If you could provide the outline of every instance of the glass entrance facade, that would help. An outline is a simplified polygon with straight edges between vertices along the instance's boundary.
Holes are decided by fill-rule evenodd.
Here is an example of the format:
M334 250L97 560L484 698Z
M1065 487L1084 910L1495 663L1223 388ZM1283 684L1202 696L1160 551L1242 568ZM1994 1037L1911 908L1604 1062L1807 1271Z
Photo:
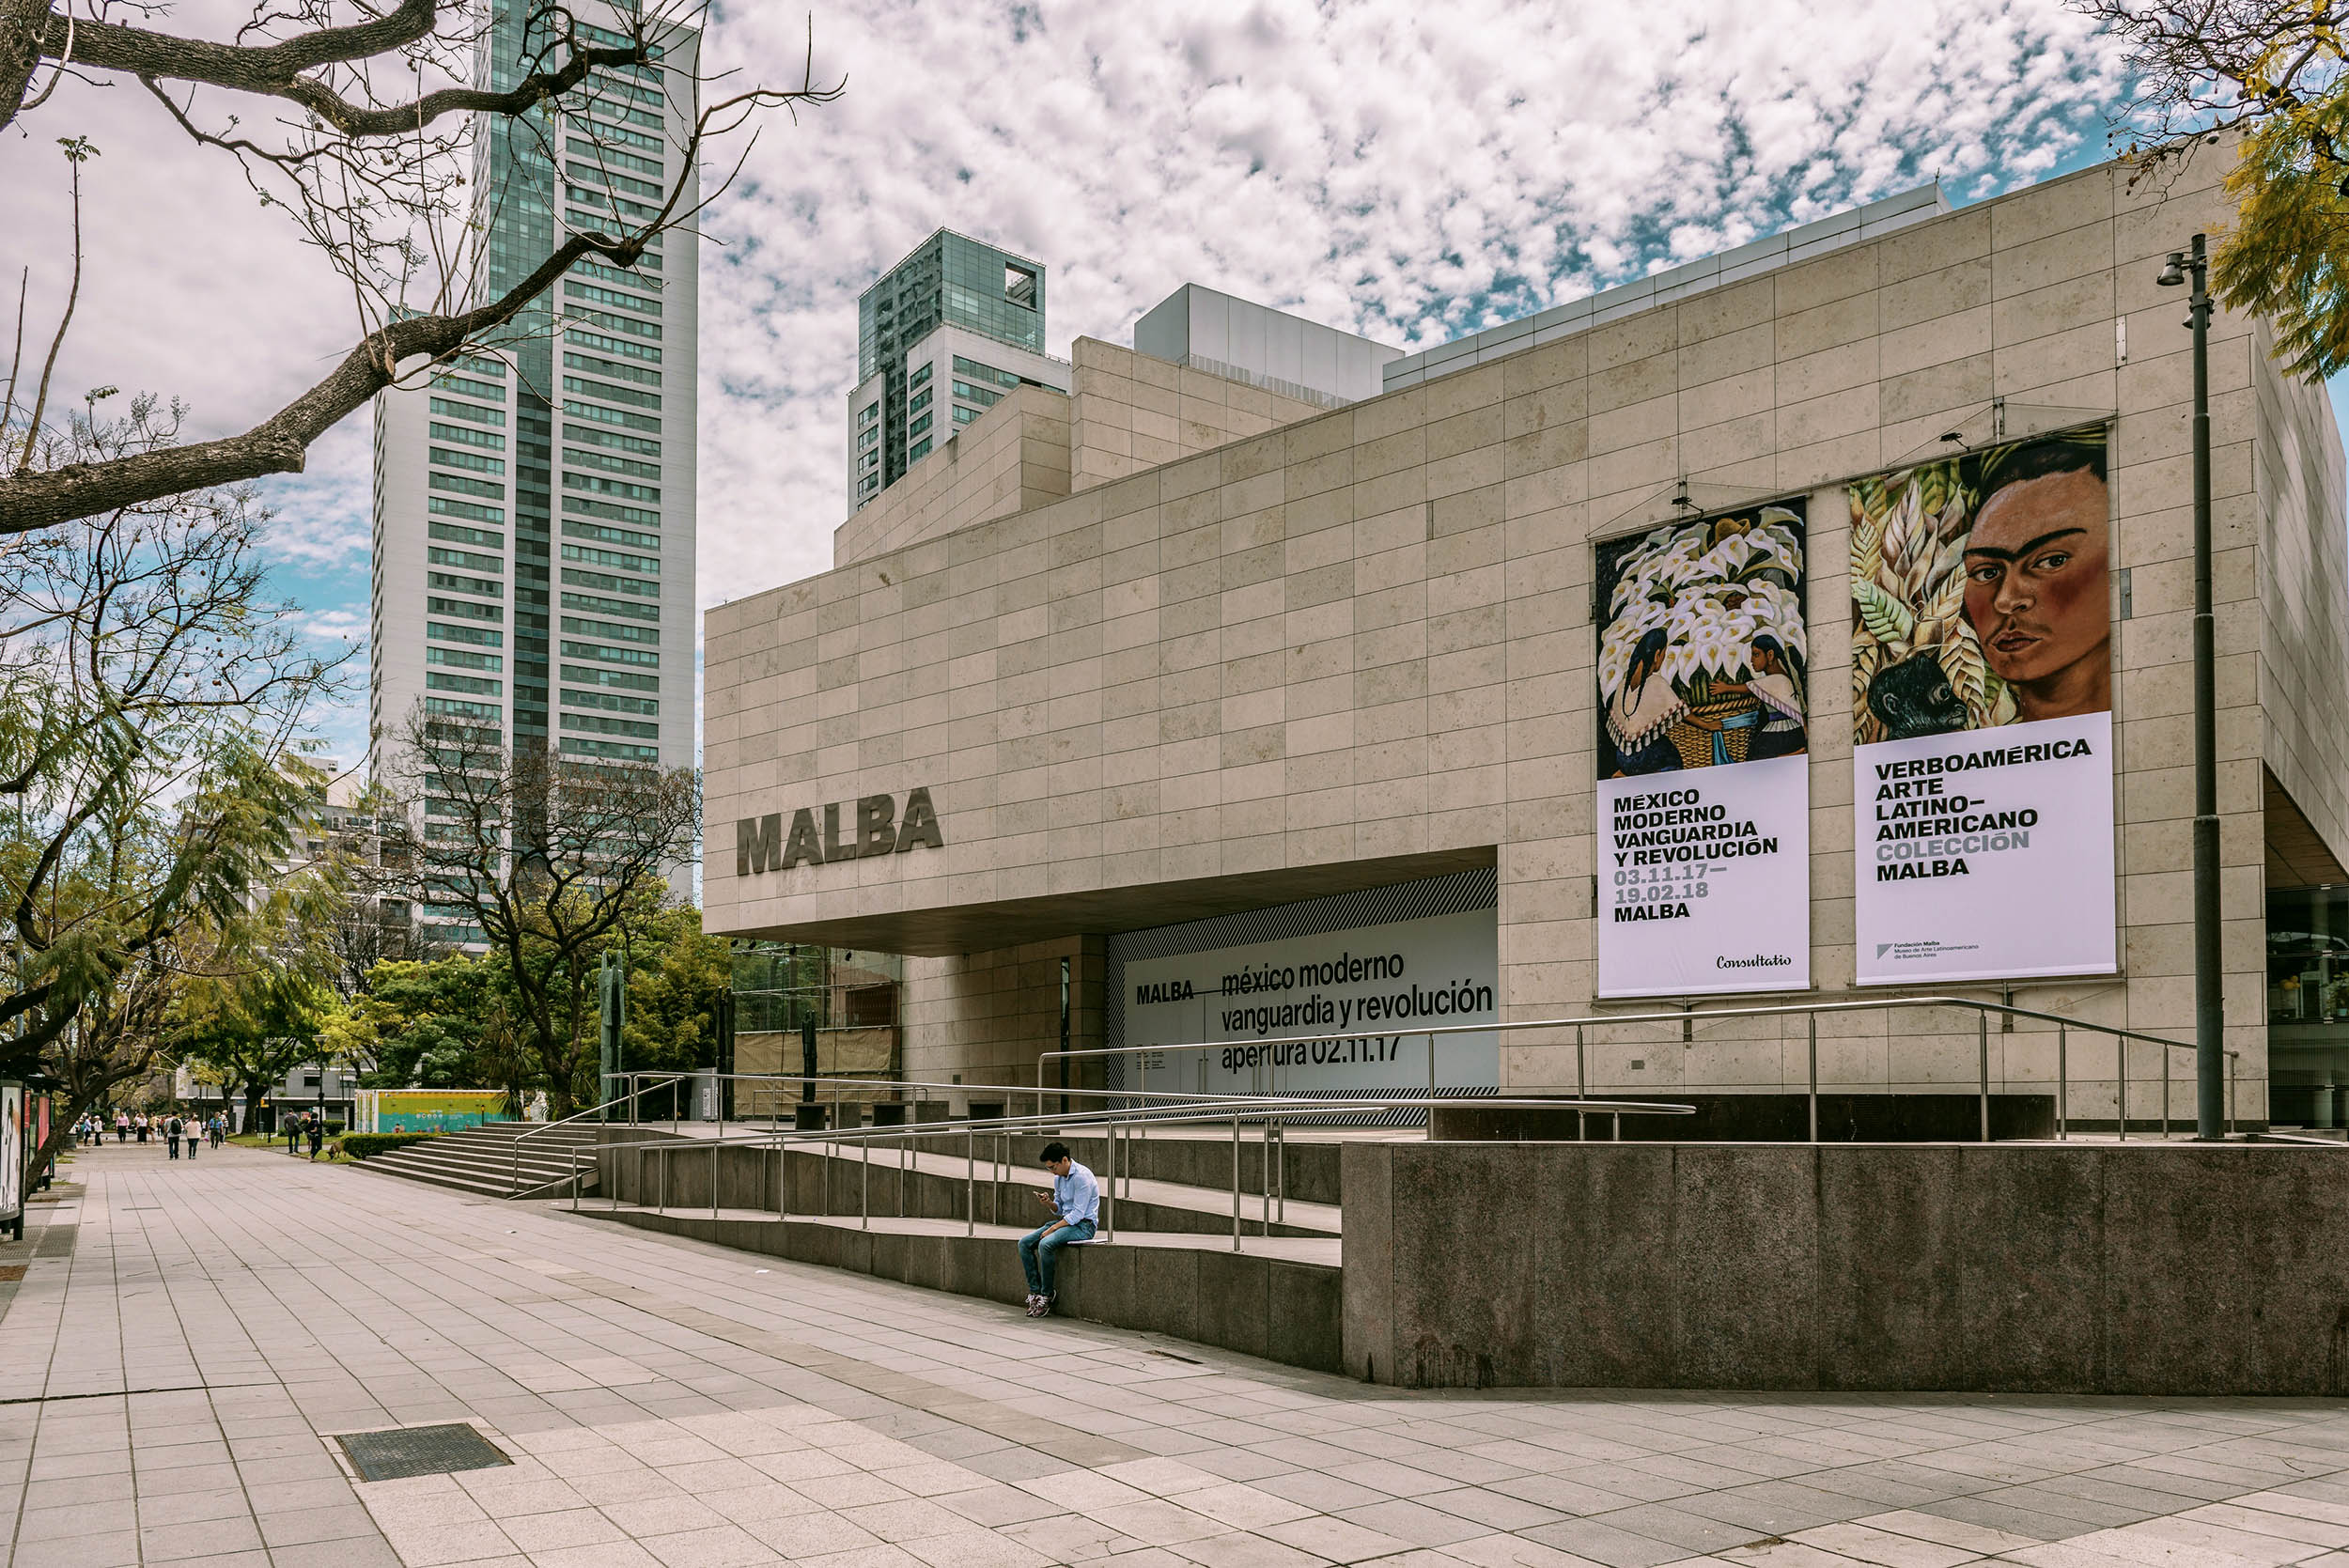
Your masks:
M2270 1115L2274 1125L2326 1129L2349 1126L2349 885L2330 885L2270 892L2267 897L2267 1006L2271 1087Z

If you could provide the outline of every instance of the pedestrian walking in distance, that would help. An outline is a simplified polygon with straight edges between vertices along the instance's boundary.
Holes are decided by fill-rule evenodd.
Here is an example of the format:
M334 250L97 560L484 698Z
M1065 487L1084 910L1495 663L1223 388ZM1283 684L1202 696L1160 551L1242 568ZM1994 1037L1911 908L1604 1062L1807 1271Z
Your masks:
M167 1121L164 1127L164 1134L168 1146L168 1157L176 1161L179 1157L179 1147L182 1130L181 1119L175 1113Z
M303 1131L303 1119L299 1114L288 1118L286 1132L289 1155L298 1153Z
M314 1162L318 1157L322 1146L324 1136L324 1126L322 1121L313 1112L308 1118L308 1144L310 1159Z

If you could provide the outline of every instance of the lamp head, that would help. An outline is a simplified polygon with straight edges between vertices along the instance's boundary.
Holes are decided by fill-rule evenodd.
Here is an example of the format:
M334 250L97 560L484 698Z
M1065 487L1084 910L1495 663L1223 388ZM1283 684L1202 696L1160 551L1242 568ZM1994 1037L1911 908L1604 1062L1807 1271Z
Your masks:
M2155 281L2164 287L2181 287L2186 282L2184 270L2186 257L2183 252L2172 252L2168 256L2165 267Z

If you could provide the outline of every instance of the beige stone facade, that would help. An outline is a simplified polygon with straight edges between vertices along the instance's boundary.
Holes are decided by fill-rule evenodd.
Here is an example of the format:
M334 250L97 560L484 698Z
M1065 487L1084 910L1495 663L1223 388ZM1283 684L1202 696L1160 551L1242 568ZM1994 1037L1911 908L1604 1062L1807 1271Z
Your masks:
M1059 1039L1059 956L1073 959L1076 1045L1098 1040L1100 935L1482 864L1497 866L1503 1017L1566 1017L1639 1010L1595 1001L1593 542L1670 516L1672 494L1809 497L1812 1001L1854 998L1846 479L1952 450L1945 442L2111 419L2120 975L1966 988L1968 994L2186 1038L2191 1030L2189 360L2180 295L2155 285L2161 256L2219 215L2212 162L2158 194L2101 166L1328 413L1081 340L1061 499L959 499L871 535L832 571L713 609L707 621L707 928L926 955L908 964L905 1061L924 1076L1023 1074ZM2221 317L2211 334L2228 1015L2248 1118L2264 1107L2263 848L2269 800L2281 791L2323 851L2349 859L2342 450L2322 390L2281 375L2256 323ZM1796 1087L1807 1074L1801 1020L1592 1030L1594 1082L1629 1092ZM738 877L737 818L927 787L944 830L942 847ZM1821 1076L1830 1087L1971 1086L1977 1042L1946 1013L1822 1020ZM2027 1028L1990 1036L1995 1087L2046 1087L2055 1076L2053 1033ZM1564 1033L1508 1037L1504 1084L1572 1085L1575 1047ZM2073 1113L2110 1115L2112 1067L2073 1059ZM1015 421L1044 420L1043 393L967 430L973 451Z

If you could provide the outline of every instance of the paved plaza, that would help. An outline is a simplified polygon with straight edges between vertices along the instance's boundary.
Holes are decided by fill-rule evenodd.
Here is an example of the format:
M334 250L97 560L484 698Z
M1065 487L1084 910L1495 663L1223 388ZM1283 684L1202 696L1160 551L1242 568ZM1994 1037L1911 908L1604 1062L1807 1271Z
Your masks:
M2349 1405L2335 1403L1932 1396L1401 1394L1116 1329L1024 1318L1016 1309L666 1239L533 1204L505 1204L252 1151L210 1152L192 1167L134 1145L86 1154L0 1265L24 1267L0 1316L0 1492L11 1568L738 1568L786 1560L835 1568L1003 1568L1110 1561L1121 1568L1277 1568L1335 1561L1427 1568L1703 1563L1926 1568L1990 1560L2067 1567L2349 1564ZM454 1474L358 1483L325 1435L437 1421L475 1423L514 1463Z

